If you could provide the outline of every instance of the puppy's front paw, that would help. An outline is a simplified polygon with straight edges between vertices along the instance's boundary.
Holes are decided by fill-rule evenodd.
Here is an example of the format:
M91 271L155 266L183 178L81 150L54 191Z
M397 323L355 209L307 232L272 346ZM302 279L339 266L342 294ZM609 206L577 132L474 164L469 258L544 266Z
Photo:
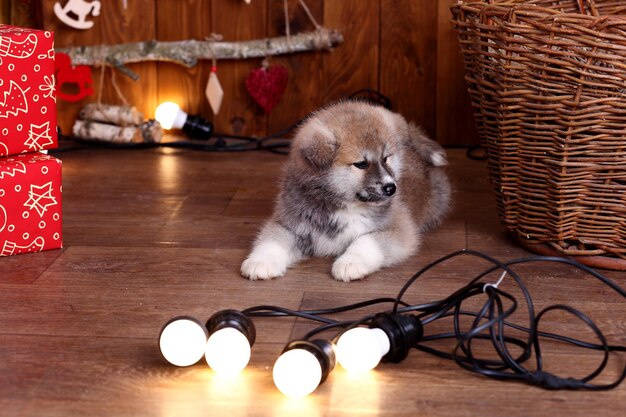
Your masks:
M251 280L265 279L270 279L275 277L282 276L286 272L287 266L283 261L270 258L259 258L250 256L242 263L241 270L241 274Z
M372 272L367 266L365 261L361 256L353 254L344 254L337 259L333 264L331 272L333 277L337 280L347 282L364 278L367 275Z

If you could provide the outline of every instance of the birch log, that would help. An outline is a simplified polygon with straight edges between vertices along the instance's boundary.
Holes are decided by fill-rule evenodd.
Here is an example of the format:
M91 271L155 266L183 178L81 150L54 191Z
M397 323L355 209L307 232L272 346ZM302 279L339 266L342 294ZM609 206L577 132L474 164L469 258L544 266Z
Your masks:
M121 106L93 103L91 103L84 106L79 113L79 118L85 120L89 120L113 124L121 126L136 125L140 125L144 120L144 115L134 107L126 106Z
M134 79L138 79L138 75L124 65L125 64L148 61L163 61L176 63L190 68L196 65L198 60L219 59L236 59L259 58L276 55L316 50L329 50L343 42L343 36L339 31L322 28L313 32L307 32L289 36L234 42L225 42L188 40L169 42L150 41L111 45L84 46L55 49L57 53L64 53L70 56L73 65L98 65L105 64L114 67Z
M153 120L148 121L137 126L120 126L87 120L76 120L73 127L73 134L75 137L87 140L100 141L116 143L157 143L161 141L163 134L163 130L159 123Z

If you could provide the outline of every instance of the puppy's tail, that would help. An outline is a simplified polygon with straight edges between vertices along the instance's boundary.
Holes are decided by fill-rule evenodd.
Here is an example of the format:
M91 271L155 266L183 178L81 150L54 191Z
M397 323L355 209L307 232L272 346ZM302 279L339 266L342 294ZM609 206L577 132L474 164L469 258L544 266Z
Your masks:
M412 122L408 122L408 129L409 137L407 143L424 161L434 166L444 166L448 164L446 153L442 146L436 142L428 138L423 129Z
M452 189L449 179L443 167L448 164L446 153L442 146L436 142L428 138L423 130L418 126L413 123L408 123L409 136L407 143L408 147L421 159L426 162L425 167L426 167L425 174L427 176L430 187L430 198L427 199L427 205L424 211L424 221L419 229L425 231L430 230L438 226L451 209Z

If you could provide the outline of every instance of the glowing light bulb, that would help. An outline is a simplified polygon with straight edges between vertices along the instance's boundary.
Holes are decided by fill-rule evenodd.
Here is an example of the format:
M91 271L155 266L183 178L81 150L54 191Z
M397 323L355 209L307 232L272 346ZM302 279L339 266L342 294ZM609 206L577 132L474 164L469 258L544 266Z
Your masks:
M387 335L382 329L376 328L371 328L357 327L347 331L341 335L337 342L336 350L337 360L342 367L351 372L366 372L376 367L380 361L382 357L388 353L390 348L390 341Z
M235 310L222 310L213 315L207 322L206 327L210 335L206 346L205 357L208 364L215 372L223 374L232 374L242 371L247 365L251 355L251 346L254 344L256 333L254 325L251 320L247 316L240 312Z
M331 343L324 340L315 340L311 342L303 340L297 340L289 343L281 355L274 364L273 373L273 378L275 385L281 392L287 396L295 398L306 396L314 391L326 378L335 365L335 358Z
M170 102L164 102L159 105L155 112L155 118L165 130L180 129L190 138L195 139L207 140L212 137L213 129L212 123L197 115L189 115L180 108L176 103Z
M159 346L162 356L170 363L177 366L183 367L192 365L198 362L204 354L207 341L208 333L205 327L200 322L193 318L189 317L176 317L166 323L160 333L159 340Z
M218 373L225 374L233 374L239 372L245 368L249 361L251 353L250 343L244 334L232 327L225 327L211 334L206 345L206 350L205 357L208 364L212 369Z
M170 102L164 102L159 105L156 110L155 115L156 120L161 124L163 128L168 130L173 129L181 129L184 125L187 120L187 114L183 111L180 108L176 103Z
M276 387L284 394L290 397L302 397L311 393L317 388L321 381L322 373L322 368L317 358L311 353L302 349L293 349L282 354L275 363L273 370L273 377Z

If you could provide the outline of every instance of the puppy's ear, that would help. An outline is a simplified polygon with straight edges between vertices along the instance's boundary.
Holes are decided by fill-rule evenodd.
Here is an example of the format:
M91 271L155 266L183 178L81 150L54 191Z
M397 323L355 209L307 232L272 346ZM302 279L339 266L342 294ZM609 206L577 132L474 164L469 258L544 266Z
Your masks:
M336 156L339 145L332 132L325 127L312 125L307 129L303 130L300 134L307 136L302 145L301 152L303 158L315 168L322 171L330 168Z
M421 158L433 166L444 166L448 164L446 153L442 146L436 142L428 138L421 128L412 123L408 123L408 128L409 138L408 136L407 144L418 153Z

